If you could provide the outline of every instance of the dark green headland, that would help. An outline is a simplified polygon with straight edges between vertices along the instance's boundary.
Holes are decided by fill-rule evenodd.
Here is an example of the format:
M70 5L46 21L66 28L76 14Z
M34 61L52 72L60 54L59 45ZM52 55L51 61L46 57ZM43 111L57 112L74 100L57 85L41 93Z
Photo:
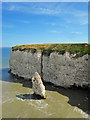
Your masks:
M84 43L76 43L74 44L70 43L72 44L66 43L68 44L62 44L58 43L56 44L33 44L21 45L17 45L13 47L12 46L12 51L20 50L21 51L28 51L26 52L32 51L30 52L34 53L38 51L41 51L44 55L48 55L49 56L51 52L58 52L60 54L64 54L66 52L70 52L70 54L77 54L76 57L80 57L86 54L89 54L90 56L90 44Z

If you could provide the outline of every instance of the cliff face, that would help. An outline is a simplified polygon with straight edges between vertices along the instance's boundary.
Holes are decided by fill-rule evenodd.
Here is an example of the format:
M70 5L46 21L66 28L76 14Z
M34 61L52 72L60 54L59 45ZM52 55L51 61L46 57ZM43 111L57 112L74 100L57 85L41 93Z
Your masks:
M11 73L12 73L21 77L24 77L26 79L31 79L35 72L38 72L42 77L44 81L50 82L58 86L69 87L72 85L81 86L85 85L86 87L88 84L88 54L83 55L82 57L74 58L75 54L71 54L68 52L63 53L65 54L61 54L57 52L51 52L49 56L42 54L39 50L39 52L32 53L29 51L23 51L17 50L15 51L11 50L11 54L9 63L10 65Z
M79 57L78 59L72 58L72 56L68 56L67 54L61 55L57 53L52 53L51 52L50 57L43 56L43 79L46 81L51 82L56 85L60 86L69 87L72 85L81 86L85 85L85 87L88 83L88 63L87 58L88 60L88 55L84 55L83 57Z
M11 73L12 73L19 76L24 77L26 79L30 79L36 71L41 75L41 53L40 52L36 53L34 53L34 54L30 52L26 52L17 50L18 51L11 51L10 59L9 64L10 65Z

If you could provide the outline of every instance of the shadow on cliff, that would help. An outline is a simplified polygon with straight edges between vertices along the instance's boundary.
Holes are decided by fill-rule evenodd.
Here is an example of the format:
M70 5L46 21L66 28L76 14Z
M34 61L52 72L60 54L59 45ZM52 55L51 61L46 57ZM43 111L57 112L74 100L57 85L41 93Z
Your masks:
M88 113L88 110L90 114L90 105L89 100L90 96L89 92L90 93L88 90L84 90L80 88L76 88L76 87L66 89L61 87L57 87L52 84L53 83L48 83L44 82L44 83L46 90L52 91L56 91L61 94L68 97L69 99L68 103L73 106L77 106L79 108L83 110L83 111ZM17 77L12 75L9 73L8 72L9 68L4 68L2 71L2 80L8 82L21 83L23 87L32 88L32 85L31 80L26 80L21 78L17 78ZM32 95L34 94L27 94L23 95L17 95L15 96L21 99L32 99L37 100L39 99L34 96ZM1 75L0 77L1 79Z

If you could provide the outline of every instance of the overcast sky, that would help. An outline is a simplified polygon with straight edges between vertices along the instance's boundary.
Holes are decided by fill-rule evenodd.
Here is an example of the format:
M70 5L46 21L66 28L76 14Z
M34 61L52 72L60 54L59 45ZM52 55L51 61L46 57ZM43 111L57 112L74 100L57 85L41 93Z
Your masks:
M88 42L88 2L3 2L2 7L2 31L3 35L2 33L3 46L13 46L19 44L23 44L42 43L77 43Z

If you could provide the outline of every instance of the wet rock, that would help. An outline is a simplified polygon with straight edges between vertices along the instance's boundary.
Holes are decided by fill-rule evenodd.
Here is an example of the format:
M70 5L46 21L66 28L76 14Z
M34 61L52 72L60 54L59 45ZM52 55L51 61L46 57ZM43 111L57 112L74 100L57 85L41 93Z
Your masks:
M41 96L42 98L46 98L45 91L45 86L44 86L40 76L36 71L33 77L32 76L32 80L33 88L32 86L34 93L35 94Z

